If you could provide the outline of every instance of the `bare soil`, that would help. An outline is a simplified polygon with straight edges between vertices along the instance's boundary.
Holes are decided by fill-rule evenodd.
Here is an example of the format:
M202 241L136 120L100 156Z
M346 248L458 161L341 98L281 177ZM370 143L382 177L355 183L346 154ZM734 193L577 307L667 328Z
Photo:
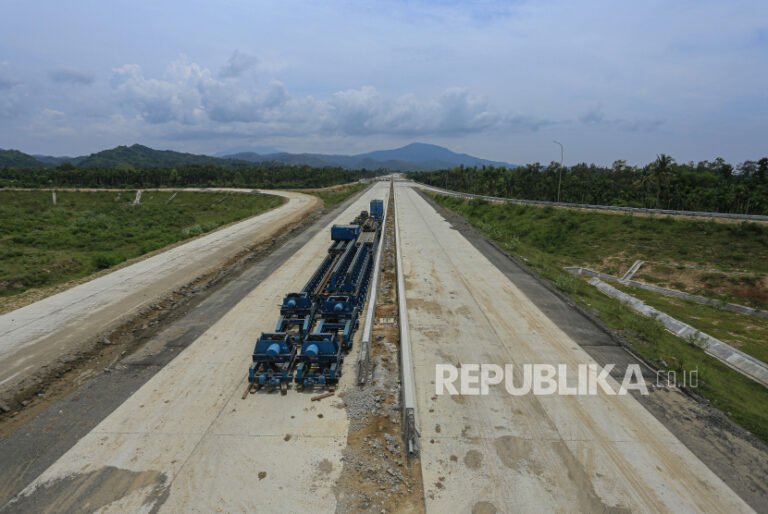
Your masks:
M764 309L768 307L768 277L739 272L733 272L725 270L707 270L666 263L644 263L634 278L637 280L667 288L701 296L712 297L730 302Z

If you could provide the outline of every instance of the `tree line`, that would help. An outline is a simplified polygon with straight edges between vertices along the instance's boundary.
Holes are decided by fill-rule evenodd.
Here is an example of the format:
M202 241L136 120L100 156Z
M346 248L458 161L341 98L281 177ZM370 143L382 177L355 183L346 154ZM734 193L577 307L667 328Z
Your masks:
M641 167L628 165L624 160L615 161L610 168L583 163L570 167L561 167L557 162L546 166L536 163L514 168L486 166L480 167L458 167L446 170L410 173L409 178L427 184L452 190L483 195L531 200L557 201L559 179L560 181L560 202L681 210L752 214L768 214L768 158L744 162L735 167L720 158L710 161L678 163L668 155L662 154L653 162Z
M379 176L384 171L360 170L349 170L338 167L315 168L274 163L262 164L236 169L213 165L187 165L174 168L150 167L136 169L131 165L97 168L82 168L66 163L55 168L25 167L0 167L0 187L22 187L26 188L49 187L126 188L171 187L234 187L257 188L319 188Z

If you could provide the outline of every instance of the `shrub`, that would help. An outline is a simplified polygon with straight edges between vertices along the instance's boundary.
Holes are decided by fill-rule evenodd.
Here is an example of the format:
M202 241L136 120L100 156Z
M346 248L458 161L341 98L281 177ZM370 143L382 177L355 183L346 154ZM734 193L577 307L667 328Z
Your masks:
M98 253L93 256L92 261L93 266L98 269L104 269L109 268L118 264L126 260L125 256L121 254L111 253Z

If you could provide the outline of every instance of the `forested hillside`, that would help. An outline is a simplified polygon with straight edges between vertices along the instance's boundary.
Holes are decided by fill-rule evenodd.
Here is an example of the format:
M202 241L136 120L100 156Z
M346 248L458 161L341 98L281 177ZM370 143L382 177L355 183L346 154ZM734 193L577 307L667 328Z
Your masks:
M38 167L44 164L29 155L13 149L6 150L0 149L0 166L15 167Z
M80 167L91 168L104 168L128 165L138 168L147 168L151 167L166 168L188 165L212 165L226 167L248 167L249 163L235 159L229 159L165 150L157 150L138 144L128 146L119 146L115 148L95 153L83 158L76 164Z

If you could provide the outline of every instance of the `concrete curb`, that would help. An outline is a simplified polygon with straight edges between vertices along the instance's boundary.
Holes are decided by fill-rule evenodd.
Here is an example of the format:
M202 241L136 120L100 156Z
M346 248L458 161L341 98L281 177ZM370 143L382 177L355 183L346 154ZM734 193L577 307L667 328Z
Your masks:
M718 300L690 294L644 283L617 277L592 270L587 268L577 267L565 267L564 270L577 275L584 275L635 287L666 295L689 300L706 305L710 305L727 310L743 314L755 316L768 319L768 312L737 304L727 303Z
M632 265L622 277L621 281L626 281L631 280L634 275L638 272L640 268L644 263L646 261L640 260L636 260Z
M689 339L697 346L701 347L706 353L746 376L768 388L768 365L757 359L744 353L717 339L694 328L689 325L678 320L611 286L596 277L589 279L589 283L605 294L628 305L637 312L647 317L658 319L671 332L682 338Z

